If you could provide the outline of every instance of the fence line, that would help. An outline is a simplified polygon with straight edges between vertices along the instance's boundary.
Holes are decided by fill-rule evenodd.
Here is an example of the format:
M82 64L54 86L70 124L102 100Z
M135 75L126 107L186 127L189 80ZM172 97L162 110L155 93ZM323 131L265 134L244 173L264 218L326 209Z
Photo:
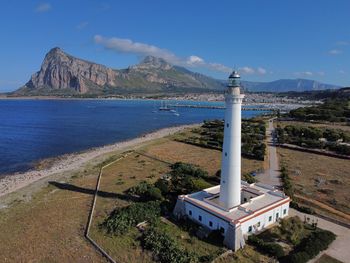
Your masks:
M84 234L87 240L104 256L111 262L113 263L117 263L109 254L92 239L89 235L89 233L92 221L94 211L98 194L101 179L102 175L104 169L113 164L123 159L129 155L134 152L130 152L113 161L108 164L101 167L100 170L97 181L95 189L94 197L92 203L92 205L88 219L87 226Z

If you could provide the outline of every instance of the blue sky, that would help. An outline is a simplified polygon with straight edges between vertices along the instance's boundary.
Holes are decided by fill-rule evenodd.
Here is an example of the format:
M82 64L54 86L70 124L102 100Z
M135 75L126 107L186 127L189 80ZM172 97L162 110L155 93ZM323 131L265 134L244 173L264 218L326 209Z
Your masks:
M220 0L183 0L169 1L161 0L137 1L133 0L123 1L72 0L30 1L2 0L0 11L0 33L1 37L0 60L0 92L14 90L27 82L32 74L38 70L45 55L51 48L58 46L72 55L116 68L123 68L136 63L147 54L164 57L174 63L211 76L224 79L233 67L240 69L243 79L258 81L268 81L284 78L307 78L340 85L350 85L350 1L346 0L302 0L285 1L277 0L264 1L260 0Z

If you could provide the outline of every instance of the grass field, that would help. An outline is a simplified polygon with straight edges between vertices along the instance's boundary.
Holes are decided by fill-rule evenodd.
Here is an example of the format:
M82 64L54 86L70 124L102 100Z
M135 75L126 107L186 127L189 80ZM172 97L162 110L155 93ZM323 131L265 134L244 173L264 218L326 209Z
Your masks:
M86 240L83 236L93 194L78 190L89 190L93 189L96 181L96 174L88 174L83 177L74 179L70 181L60 182L56 181L57 185L48 185L32 196L31 200L15 202L10 208L2 209L0 213L0 262L6 262L105 262L104 258L102 258Z
M350 198L349 194L350 180L350 162L342 159L325 156L287 149L282 148L278 148L278 153L281 161L287 168L289 172L289 175L293 182L295 187L296 193L308 198L319 201L336 209L345 213L350 214Z
M107 262L104 258L98 253L84 237L84 233L90 209L98 173L102 162L110 158L114 159L122 155L118 153L114 155L108 155L81 168L80 170L49 178L8 196L6 200L12 199L7 208L0 209L0 262ZM109 212L117 206L127 205L130 201L125 195L124 191L139 182L145 180L153 182L169 170L169 166L166 162L182 161L196 164L213 174L220 168L221 152L176 142L169 138L157 139L142 146L138 151L161 159L157 160L136 153L132 153L124 159L108 167L103 174L92 227L91 236L117 259L121 262L153 262L150 253L141 250L138 239L139 233L135 228L122 238L106 235L98 226ZM217 247L197 239L191 244L197 244L194 248L202 253L210 253L216 251ZM262 168L262 162L243 159L243 171L250 171ZM168 228L179 236L186 235L177 228L169 224ZM248 248L239 253L250 253ZM186 244L186 237L182 241Z

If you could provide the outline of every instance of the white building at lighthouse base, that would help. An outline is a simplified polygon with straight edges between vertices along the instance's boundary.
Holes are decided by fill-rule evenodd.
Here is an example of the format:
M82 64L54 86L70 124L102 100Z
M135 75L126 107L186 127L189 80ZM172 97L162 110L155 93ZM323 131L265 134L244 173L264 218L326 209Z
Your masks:
M259 183L249 184L245 181L241 181L241 204L237 206L227 209L220 204L220 185L205 189L195 193L179 196L174 211L175 217L186 217L191 220L196 222L209 231L214 230L220 230L224 237L224 244L231 249L235 251L241 248L245 245L245 241L249 234L256 233L277 222L281 218L288 216L289 208L290 198L280 191L271 186Z

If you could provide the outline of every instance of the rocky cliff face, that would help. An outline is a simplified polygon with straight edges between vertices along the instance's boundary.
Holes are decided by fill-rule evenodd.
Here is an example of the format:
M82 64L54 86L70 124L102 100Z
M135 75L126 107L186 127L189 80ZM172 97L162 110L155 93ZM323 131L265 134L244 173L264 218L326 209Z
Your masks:
M25 85L28 87L33 89L40 88L63 89L73 89L80 93L84 93L88 92L87 81L94 83L99 86L109 85L111 86L115 85L115 80L118 74L118 72L104 66L75 58L65 53L60 48L54 48L46 55L41 67L40 71L32 75L31 80Z
M31 78L26 85L16 92L23 95L30 94L40 95L55 94L59 91L80 94L114 94L130 92L130 93L137 92L151 93L171 90L175 91L179 89L216 89L224 87L221 82L197 73L194 73L183 68L176 67L159 58L148 56L139 64L132 66L127 69L117 70L101 65L76 58L64 52L59 48L54 48L47 53L39 71L31 76Z

